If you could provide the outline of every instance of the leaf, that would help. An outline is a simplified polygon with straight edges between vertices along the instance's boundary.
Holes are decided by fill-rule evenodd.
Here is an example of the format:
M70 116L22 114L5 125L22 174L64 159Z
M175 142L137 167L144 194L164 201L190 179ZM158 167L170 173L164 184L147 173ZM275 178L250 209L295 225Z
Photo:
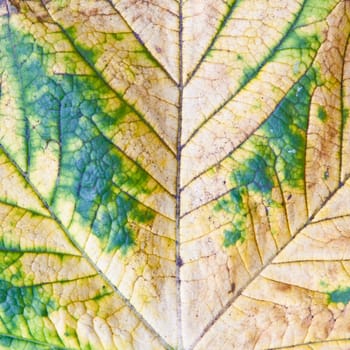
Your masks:
M350 2L345 0L273 0L185 1L85 0L17 1L2 0L0 8L0 348L25 349L343 349L349 348L350 256L350 118Z

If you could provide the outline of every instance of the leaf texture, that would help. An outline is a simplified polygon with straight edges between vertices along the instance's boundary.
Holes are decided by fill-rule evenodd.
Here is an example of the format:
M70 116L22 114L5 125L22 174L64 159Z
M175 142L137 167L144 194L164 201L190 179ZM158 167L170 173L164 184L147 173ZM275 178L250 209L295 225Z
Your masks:
M350 258L350 44L350 2L346 0L262 0L188 1L89 0L0 0L0 349L169 349L188 350L211 349L345 349L349 348Z

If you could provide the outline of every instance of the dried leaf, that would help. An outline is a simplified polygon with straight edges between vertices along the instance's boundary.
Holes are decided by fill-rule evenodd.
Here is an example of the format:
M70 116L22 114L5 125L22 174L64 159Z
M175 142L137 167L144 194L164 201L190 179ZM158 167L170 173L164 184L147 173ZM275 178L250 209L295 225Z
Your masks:
M23 349L299 349L348 349L350 335L350 127L350 2L346 0L262 0L188 1L135 0L1 0L0 11L0 348Z

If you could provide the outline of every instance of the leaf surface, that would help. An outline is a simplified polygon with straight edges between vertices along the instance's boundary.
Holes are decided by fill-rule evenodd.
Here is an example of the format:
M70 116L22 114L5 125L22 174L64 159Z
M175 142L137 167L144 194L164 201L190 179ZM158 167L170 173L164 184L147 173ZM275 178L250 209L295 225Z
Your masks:
M0 8L0 348L27 349L344 349L349 346L350 258L350 135L350 2L345 0L188 1L80 0L18 1L2 0Z

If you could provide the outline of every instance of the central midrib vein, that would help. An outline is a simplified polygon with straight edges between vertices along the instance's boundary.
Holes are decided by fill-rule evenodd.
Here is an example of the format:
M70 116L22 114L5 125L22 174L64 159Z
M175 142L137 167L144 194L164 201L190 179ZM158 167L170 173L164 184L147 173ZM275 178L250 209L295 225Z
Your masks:
M180 237L181 193L181 153L182 149L181 144L182 120L183 87L183 49L182 45L183 41L183 27L182 0L180 0L179 4L179 77L178 90L179 88L178 115L178 123L176 143L176 158L177 162L176 177L176 193L175 197L176 201L176 213L175 211L176 218L175 233L176 245L175 249L176 273L176 302L177 324L177 350L183 350L182 327L181 298L181 288L180 269L182 264L182 260L180 250Z

